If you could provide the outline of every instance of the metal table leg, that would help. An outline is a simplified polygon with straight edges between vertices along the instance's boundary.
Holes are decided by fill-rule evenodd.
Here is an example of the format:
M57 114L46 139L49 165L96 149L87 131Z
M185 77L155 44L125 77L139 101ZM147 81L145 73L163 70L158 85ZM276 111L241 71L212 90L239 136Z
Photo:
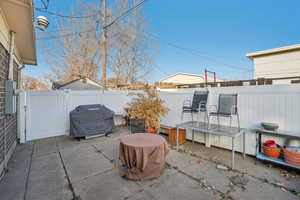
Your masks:
M179 150L178 143L179 132L179 128L177 125L176 130L176 150L178 151Z
M192 129L192 142L194 145L194 129Z
M234 139L236 138L232 137L232 158L231 163L232 161L231 166L231 168L234 169L234 165L235 161L234 163L235 159L234 161L235 147L235 143Z
M246 145L245 132L244 130L243 135L243 158L245 159L246 154L245 153Z
M261 145L262 141L261 143L262 137L261 133L259 133L258 136L258 152L261 153Z

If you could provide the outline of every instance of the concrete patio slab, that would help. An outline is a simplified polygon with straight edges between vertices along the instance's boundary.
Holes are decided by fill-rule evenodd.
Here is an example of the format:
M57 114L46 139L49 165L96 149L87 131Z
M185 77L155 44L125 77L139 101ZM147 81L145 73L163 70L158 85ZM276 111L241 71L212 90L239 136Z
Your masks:
M136 193L142 189L136 182L132 181L126 180L120 177L118 169L113 169L113 170L97 175L89 177L85 179L74 184L75 192L82 200L97 200L101 199L106 200L112 200L125 199L131 196Z
M84 179L84 178L98 174L113 168L115 166L99 152L97 152L95 148L91 146L84 146L77 148L73 148L63 149L62 152L62 157L67 170L69 175L72 182L75 182Z
M38 140L35 142L33 156L39 156L46 155L52 153L58 152L58 149L56 141L56 137L51 137L53 138L41 139L43 140Z
M145 189L147 189L147 187L153 187L151 186L156 185L158 184L164 180L167 179L172 176L176 174L177 173L179 173L176 170L171 168L172 169L166 168L161 176L155 179L149 180L144 180L135 182Z
M216 199L219 195L212 192L203 190L198 182L182 174L178 173L177 173L167 178L162 180L162 181L152 185L152 186L146 189L150 194L154 196L155 199L160 200L170 199L175 200L187 200L204 199L202 200Z
M285 168L281 168L275 165L269 164L258 160L252 156L247 156L244 160L241 153L236 153L235 160L235 167L239 172L248 174L249 175L254 176L261 179L265 179L272 183L279 183L284 185L288 187L296 189L298 187L300 191L300 179L299 172L293 171L289 169ZM181 147L183 151L194 155L200 159L228 166L230 158L231 152L228 150L217 148L216 147L206 148L204 144L194 143L188 141ZM283 176L283 174L287 174L287 176Z
M242 187L236 187L235 185L233 192L231 192L231 197L235 200L241 200L239 199L247 200L260 199L265 200L263 199L282 200L288 200L299 199L292 194L279 188L264 182L262 182L253 178L249 177L248 178L248 183Z
M128 198L128 200L156 200L154 196L148 191L141 191L143 192L139 192Z
M31 159L31 155L33 150L33 143L30 143L26 144L18 145L15 152L12 157L8 165L7 173L4 177L0 183L0 189L1 199L14 200L23 200L25 195L26 189L27 176L29 171Z
M47 199L62 199L64 196L64 187L69 184L65 178L65 173L58 153L53 153L37 157L33 157L30 174L29 175L26 199L43 199L45 195L50 198Z
M166 162L172 166L176 166L178 168L183 169L193 163L196 163L198 159L194 157L190 156L186 156L186 154L178 152L174 150L170 150L167 157L166 158Z
M221 170L216 168L217 164L225 165L229 163L225 158L230 157L230 151L212 147L207 149L203 145L187 141L182 152L171 150L166 159L166 168L162 176L156 179L136 182L124 179L119 176L118 163L113 161L117 161L120 136L128 133L126 128L119 127L114 135L78 141L68 136L58 137L35 141L24 145L18 145L16 150L9 164L7 173L0 183L0 200L33 200L37 199L50 200L83 200L87 199L116 200L148 200L186 199L190 200L207 199L283 199L300 199L300 174L289 170L264 164L249 156L245 160L237 153L237 170Z
M184 168L179 168L181 171L193 177L203 181L206 184L215 188L223 193L225 193L231 189L230 186L231 181L230 183L229 177L235 174L234 172L227 170L217 169L217 164L213 165L207 161L199 159L198 158L197 162L193 162L188 166Z
M102 153L105 157L114 162L115 161L118 159L119 155L119 148L120 142L119 138L112 138L109 140L103 141L92 144L93 147Z

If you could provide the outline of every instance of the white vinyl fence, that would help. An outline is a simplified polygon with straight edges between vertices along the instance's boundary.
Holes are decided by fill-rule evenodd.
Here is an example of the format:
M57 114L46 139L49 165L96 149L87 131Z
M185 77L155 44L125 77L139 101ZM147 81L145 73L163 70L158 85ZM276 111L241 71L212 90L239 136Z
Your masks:
M86 104L103 104L117 113L123 113L126 106L132 97L128 96L129 91L29 91L20 94L21 99L20 116L20 138L23 142L36 139L69 134L69 112L79 105ZM267 121L279 123L280 129L300 133L300 85L275 85L255 86L208 88L209 92L208 105L217 105L218 97L220 93L238 93L238 108L240 116L241 127L249 129L246 136L246 152L253 155L255 152L255 136L250 130L259 126L260 122ZM180 122L182 103L187 98L192 99L194 90L206 90L197 88L198 89L167 89L158 91L161 98L165 101L165 105L170 109L169 113L165 116L161 118L161 124L165 125L174 126ZM230 149L231 143L230 138L219 136L210 136L209 141L205 141L204 133L199 133L195 135L195 140L201 142L209 142L211 145ZM221 122L223 124L229 124L229 119L224 118ZM238 152L242 147L241 139L238 144ZM187 136L189 140L192 136L188 130ZM235 117L233 118L233 127L236 123ZM185 120L191 117L186 113ZM198 117L199 120L203 120L203 115ZM284 142L277 139L276 142ZM26 112L23 110L26 105ZM214 118L211 118L213 123Z
M27 91L20 94L20 141L24 142L37 139L69 134L69 113L79 105L92 104L103 104L112 110L117 114L121 114L124 112L124 108L131 99L127 91L105 91L105 93L102 91L74 91L67 90L63 91Z

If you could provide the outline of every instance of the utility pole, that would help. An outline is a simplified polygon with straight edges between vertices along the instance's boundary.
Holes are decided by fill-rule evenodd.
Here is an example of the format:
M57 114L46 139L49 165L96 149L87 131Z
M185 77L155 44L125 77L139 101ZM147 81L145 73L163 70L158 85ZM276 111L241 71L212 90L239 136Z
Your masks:
M106 89L106 78L107 60L107 37L106 23L107 13L106 4L106 0L101 0L102 6L102 25L103 35L102 33L103 48L102 46L103 51L102 66L102 83L104 88Z

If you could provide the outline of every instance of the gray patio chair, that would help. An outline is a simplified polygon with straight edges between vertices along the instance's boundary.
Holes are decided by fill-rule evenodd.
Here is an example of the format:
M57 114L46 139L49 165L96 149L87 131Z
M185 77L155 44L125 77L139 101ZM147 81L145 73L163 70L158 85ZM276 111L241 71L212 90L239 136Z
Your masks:
M237 105L237 94L220 94L219 97L218 106L213 106L211 107L215 107L215 111L209 113L209 120L207 121L210 121L210 117L212 116L216 116L218 121L218 127L220 126L220 122L219 118L221 117L225 117L230 118L230 126L231 128L232 120L232 116L236 116L237 117L238 129L240 129L240 122Z
M181 116L181 121L182 123L183 119L185 113L190 113L191 115L192 121L194 121L193 118L193 114L196 113L203 112L204 114L204 122L207 118L208 121L208 116L207 109L206 104L207 106L208 93L210 92L206 91L195 91L194 93L192 102L189 100L185 100L183 103L182 111Z

